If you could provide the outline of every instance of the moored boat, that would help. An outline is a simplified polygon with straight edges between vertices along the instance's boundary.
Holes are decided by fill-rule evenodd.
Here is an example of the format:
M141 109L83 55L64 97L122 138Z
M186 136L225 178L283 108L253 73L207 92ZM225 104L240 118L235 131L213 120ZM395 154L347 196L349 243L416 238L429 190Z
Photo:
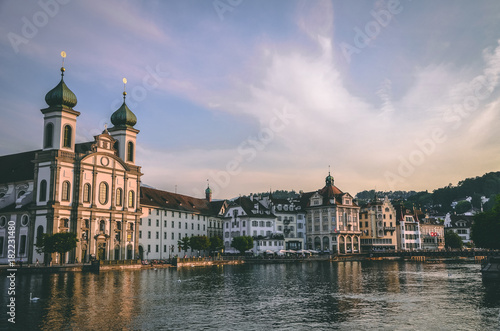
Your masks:
M481 270L481 271L483 279L492 280L500 280L500 257L489 257L482 263Z

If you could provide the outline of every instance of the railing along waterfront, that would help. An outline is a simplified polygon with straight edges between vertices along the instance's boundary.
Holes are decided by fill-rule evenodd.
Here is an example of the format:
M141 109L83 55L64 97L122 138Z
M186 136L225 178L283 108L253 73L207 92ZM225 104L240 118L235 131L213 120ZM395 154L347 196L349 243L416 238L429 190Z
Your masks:
M100 264L103 265L130 265L141 264L141 260L100 260Z
M464 257L487 256L500 256L500 250L470 249L472 250L427 250L395 251L370 251L369 254L372 257L410 257L415 256L438 257Z

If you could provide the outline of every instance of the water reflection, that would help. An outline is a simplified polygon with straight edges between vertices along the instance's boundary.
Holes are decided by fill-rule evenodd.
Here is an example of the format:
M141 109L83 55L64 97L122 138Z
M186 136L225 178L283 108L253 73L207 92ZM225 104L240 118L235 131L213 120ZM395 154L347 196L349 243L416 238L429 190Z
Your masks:
M161 269L157 270L104 272L100 274L74 273L47 275L17 275L17 329L24 330L108 329L141 330L163 329L168 330L219 330L308 329L312 328L361 330L382 329L414 330L433 329L451 330L470 329L493 329L499 325L500 285L483 283L478 272L480 266L473 264L432 264L385 261L366 262L308 262L293 264L222 266L205 268ZM7 304L6 290L7 282L5 278L0 283L3 307ZM42 299L36 303L29 302L30 291ZM0 329L8 325L3 318Z

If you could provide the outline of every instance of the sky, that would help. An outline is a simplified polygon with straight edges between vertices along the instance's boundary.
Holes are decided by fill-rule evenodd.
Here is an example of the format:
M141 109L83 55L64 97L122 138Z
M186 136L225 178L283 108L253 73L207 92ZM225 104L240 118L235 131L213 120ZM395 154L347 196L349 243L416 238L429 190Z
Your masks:
M127 78L127 104L137 117L138 130L136 163L142 167L142 183L160 189L203 198L208 179L215 200L271 190L313 191L323 187L329 169L340 189L353 195L362 190L431 190L500 169L500 119L500 3L496 0L478 1L382 0L378 1L220 0L138 1L50 0L30 1L0 0L0 155L40 149L42 140L44 97L60 80L61 50L66 52L64 81L78 98L77 142L86 142L102 132L122 100L123 78Z

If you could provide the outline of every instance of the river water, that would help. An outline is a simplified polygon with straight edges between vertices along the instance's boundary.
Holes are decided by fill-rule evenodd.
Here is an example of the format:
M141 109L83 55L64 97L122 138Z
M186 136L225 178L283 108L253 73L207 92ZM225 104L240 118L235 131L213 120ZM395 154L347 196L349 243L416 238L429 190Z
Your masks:
M420 262L368 261L364 262L307 262L291 264L245 265L130 271L111 271L98 274L82 273L67 273L44 275L16 275L16 324L7 323L6 308L0 323L1 329L40 330L280 330L500 330L500 283L482 283L478 264L464 263L425 264ZM7 279L2 275L5 279L0 282L1 306L7 306ZM40 298L39 302L29 302L29 292Z

